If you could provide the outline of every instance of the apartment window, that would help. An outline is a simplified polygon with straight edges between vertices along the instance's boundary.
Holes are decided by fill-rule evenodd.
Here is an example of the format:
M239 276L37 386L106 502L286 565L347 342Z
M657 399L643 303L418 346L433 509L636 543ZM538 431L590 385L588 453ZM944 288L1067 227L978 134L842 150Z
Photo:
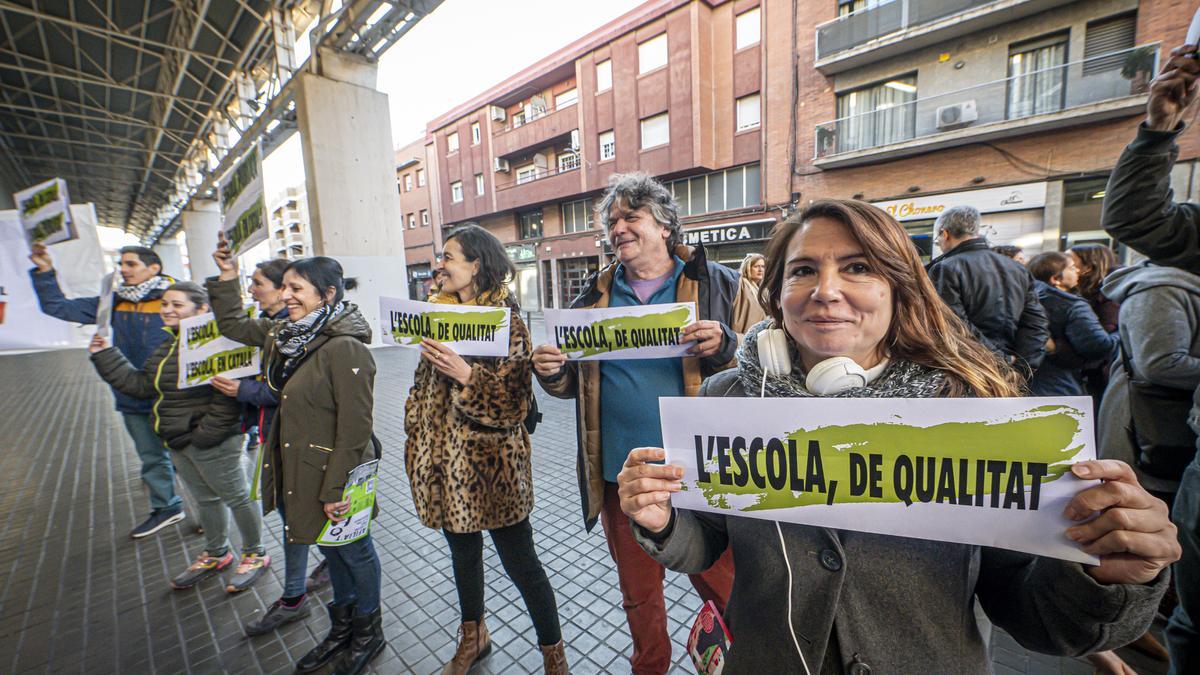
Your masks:
M412 212L407 215L408 229L415 229L416 225L415 215Z
M735 21L736 35L735 48L740 49L760 42L760 8L754 8L737 16Z
M556 95L555 100L555 108L559 109L576 104L578 100L577 88L572 88Z
M463 186L461 181L456 181L450 184L451 194L451 199L452 203L459 203L463 201Z
M481 141L481 133L480 124L477 122L473 122L470 126L472 142L471 140L472 145L478 145Z
M1120 71L1130 54L1128 50L1135 46L1136 32L1136 13L1130 13L1088 23L1086 29L1082 74L1086 76L1115 71Z
M535 209L530 211L520 212L518 215L520 234L520 239L533 239L542 237L543 225L543 213L541 209Z
M411 192L413 189L413 177L411 173L405 173L404 178L405 192Z
M667 40L667 35L664 33L638 44L639 75L666 65L668 61Z
M579 167L579 155L575 152L564 152L557 155L557 164L559 172L563 172L578 169Z
M519 167L516 171L517 180L516 181L518 185L536 180L538 177L538 166L531 164L523 167Z
M426 174L424 169L418 169L416 173L418 187L426 187Z
M760 95L757 93L737 99L736 104L737 131L760 127Z
M1033 42L1010 47L1008 81L1007 119L1012 119L1061 110L1064 105L1066 75L1067 35L1061 34Z
M600 161L611 160L615 158L615 138L614 131L610 130L599 134L600 156Z
M915 76L906 76L838 95L837 104L837 152L845 152L875 147L910 139L915 135L917 84Z
M448 154L449 153L459 152L459 140L457 132L452 132L447 137Z
M516 128L522 126L526 123L526 115L525 110L524 108L512 114L511 119L511 124L512 128Z
M422 209L420 212L421 225L425 227L430 226L430 218L428 210Z
M756 206L761 204L761 180L760 165L756 163L698 176L672 181L667 184L678 204L680 216L689 216Z
M895 0L838 0L838 16L841 17L866 9L888 4Z
M669 117L668 113L664 113L641 120L641 147L643 150L655 147L669 143Z
M593 206L590 199L586 199L562 204L563 233L572 233L581 232L593 229L592 219L593 211Z
M600 62L596 66L596 80L597 82L596 91L601 92L612 88L612 68L611 59Z

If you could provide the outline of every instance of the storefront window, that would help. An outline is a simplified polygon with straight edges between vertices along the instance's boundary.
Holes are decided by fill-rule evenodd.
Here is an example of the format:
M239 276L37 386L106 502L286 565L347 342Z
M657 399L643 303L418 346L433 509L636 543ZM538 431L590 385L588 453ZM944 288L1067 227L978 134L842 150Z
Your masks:
M598 271L599 265L599 259L596 255L577 258L559 260L559 307L567 307L584 289L587 281L590 276Z
M527 239L541 238L543 229L543 213L541 209L534 210L518 213L520 238Z

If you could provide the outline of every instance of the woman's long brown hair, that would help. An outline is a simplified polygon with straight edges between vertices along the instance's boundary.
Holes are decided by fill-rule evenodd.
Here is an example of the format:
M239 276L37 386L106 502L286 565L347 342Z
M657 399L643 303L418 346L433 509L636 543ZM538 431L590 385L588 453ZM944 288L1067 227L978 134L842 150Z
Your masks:
M1116 265L1116 256L1110 247L1098 244L1082 244L1073 246L1068 250L1089 270L1085 275L1081 268L1078 284L1078 292L1082 297L1092 300L1099 294L1099 290L1105 278Z
M1010 397L1020 395L1022 384L1020 376L972 336L967 326L942 300L927 275L915 246L902 226L884 211L867 203L853 200L819 200L776 226L766 251L766 268L759 299L764 311L773 318L777 326L783 326L781 299L787 249L794 235L807 223L816 218L827 218L845 225L861 247L871 269L889 284L893 295L893 320L883 340L890 358L910 361L946 373L948 396Z

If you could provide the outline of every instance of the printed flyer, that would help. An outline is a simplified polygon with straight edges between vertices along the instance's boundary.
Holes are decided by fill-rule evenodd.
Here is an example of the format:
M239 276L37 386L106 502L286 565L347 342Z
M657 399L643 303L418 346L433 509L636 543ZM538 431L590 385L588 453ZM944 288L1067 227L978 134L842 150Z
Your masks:
M1078 492L1098 482L1080 480L1068 471L1072 463L1096 458L1091 401L1085 397L957 399L702 398L660 398L663 436L668 462L684 467L683 490L671 497L674 507L809 525L1002 548L1090 564L1099 563L1063 534L1073 523L1062 515L1067 503Z
M180 321L179 370L178 388L182 389L205 385L218 375L232 379L256 375L260 372L260 348L242 344L221 336L213 313L209 312ZM255 308L249 307L246 312L252 314Z
M461 356L506 357L509 353L511 309L506 307L473 306L440 304L386 297L380 297L380 326L384 343L416 349L426 337L443 343Z
M27 242L31 245L38 243L51 245L79 238L71 214L66 181L56 178L15 193L13 197Z
M343 493L343 500L350 502L347 518L339 523L327 521L316 541L318 545L337 546L347 544L362 538L368 534L375 501L379 460L372 460L356 467L350 471Z
M664 304L591 309L544 310L547 341L556 346L571 360L655 359L686 356L693 343L680 341L680 334L683 328L695 322L695 302Z

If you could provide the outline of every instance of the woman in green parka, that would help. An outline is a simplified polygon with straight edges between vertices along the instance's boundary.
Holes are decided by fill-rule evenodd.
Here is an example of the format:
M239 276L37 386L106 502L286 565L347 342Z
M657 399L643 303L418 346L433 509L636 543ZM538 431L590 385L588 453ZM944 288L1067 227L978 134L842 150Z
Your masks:
M174 589L186 589L232 566L234 559L227 536L226 508L231 509L243 543L241 560L225 587L230 594L247 589L264 574L270 563L261 543L261 511L251 498L241 464L240 404L207 385L179 389L179 321L208 311L208 296L198 284L178 281L163 292L160 314L169 338L160 344L139 371L116 349L97 333L89 348L91 359L101 377L116 390L133 397L154 400L152 416L155 432L168 448L179 477L195 497L206 540L206 550L170 583Z
M265 513L282 506L287 544L315 544L327 522L341 522L350 515L343 494L350 470L379 456L372 438L373 384L377 367L367 347L371 340L371 329L356 306L342 299L355 282L344 278L340 263L331 258L320 256L293 261L284 271L282 297L288 309L287 320L252 319L243 312L236 265L223 237L214 256L221 270L220 276L206 280L221 333L234 341L262 347L267 384L278 394L279 404L262 452L260 492ZM312 672L334 662L335 674L361 673L384 648L380 606L380 564L369 533L365 537L341 546L319 546L327 561L335 598L328 608L332 624L329 635L297 663L299 672Z

